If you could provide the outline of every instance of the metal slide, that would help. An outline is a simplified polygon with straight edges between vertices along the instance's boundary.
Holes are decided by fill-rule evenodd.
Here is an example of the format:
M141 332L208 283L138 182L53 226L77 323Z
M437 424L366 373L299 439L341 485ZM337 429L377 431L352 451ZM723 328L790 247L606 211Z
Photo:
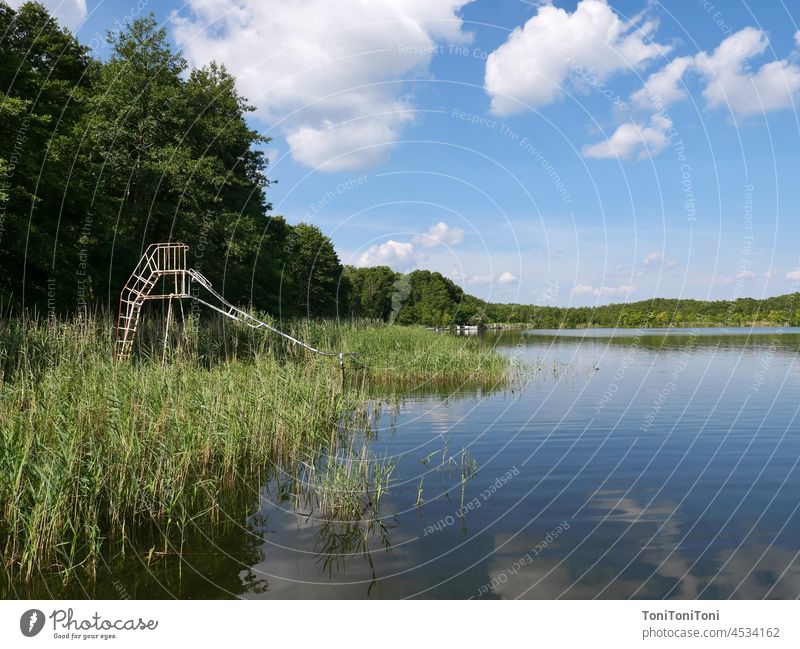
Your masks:
M210 281L197 271L187 268L187 258L188 246L181 243L160 243L149 245L144 254L122 290L115 338L114 357L116 361L124 361L130 358L143 304L146 300L167 299L193 299L221 314L255 329L266 329L316 354L329 357L337 357L342 365L345 357L356 356L351 352L322 351L262 321L230 303L213 288ZM214 304L191 294L191 285L193 281L202 287L219 304ZM165 286L172 290L168 293L151 293L160 279L165 279Z

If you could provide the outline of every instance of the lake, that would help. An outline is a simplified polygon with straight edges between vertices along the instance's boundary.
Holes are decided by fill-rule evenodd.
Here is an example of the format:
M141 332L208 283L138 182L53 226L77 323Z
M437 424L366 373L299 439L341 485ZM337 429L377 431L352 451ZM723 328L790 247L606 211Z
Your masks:
M185 544L182 560L130 558L122 564L101 568L96 585L76 584L64 592L42 580L38 595L58 594L72 597L315 598L792 598L800 596L800 428L797 417L800 406L800 329L611 330L502 332L484 337L521 365L538 368L512 389L475 390L464 387L412 390L393 406L384 406L369 444L373 456L395 462L392 482L377 526L325 524L281 494L275 480L240 495L243 513L233 512L212 539L199 530ZM464 458L476 469L464 474Z

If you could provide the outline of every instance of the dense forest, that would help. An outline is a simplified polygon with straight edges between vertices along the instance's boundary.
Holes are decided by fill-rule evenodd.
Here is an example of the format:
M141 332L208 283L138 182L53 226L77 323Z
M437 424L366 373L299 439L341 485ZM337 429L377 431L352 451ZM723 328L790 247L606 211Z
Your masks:
M246 116L253 109L237 91L235 81L223 66L214 64L191 71L152 16L131 22L124 31L109 35L110 57L99 62L69 31L62 29L41 4L25 3L17 11L0 1L0 213L0 301L3 305L68 313L83 308L115 308L120 289L149 242L182 241L190 246L193 266L211 279L231 301L289 316L331 316L336 314L336 290L343 269L329 239L312 225L290 226L282 217L269 215L267 165L262 146L269 141L247 125Z
M151 16L133 21L124 30L109 34L109 57L101 62L38 3L25 3L17 11L0 1L0 279L0 305L5 310L33 308L59 314L97 308L115 310L120 289L148 243L179 240L190 245L193 266L211 279L230 301L282 317L363 317L401 324L443 325L489 323L525 324L537 327L743 325L753 323L800 325L800 293L760 300L745 298L730 302L658 299L626 304L573 308L488 303L469 295L442 274L421 270L402 275L386 267L364 268L343 267L329 238L311 224L290 225L283 217L270 214L265 138L248 125L247 116L253 109L237 91L235 79L219 64L192 70L170 43L165 32Z
M441 326L455 324L488 324L527 325L538 328L709 326L744 326L753 324L800 326L800 293L762 299L742 298L732 301L707 301L659 298L630 303L585 307L564 307L489 303L467 294L451 280L435 272L415 271L406 275L394 273L387 267L367 268L346 267L345 274L349 288L348 312L405 324L417 323L429 326Z
M487 308L488 320L492 322L517 323L528 323L538 328L575 327L650 327L733 326L800 326L800 292L762 299L744 298L733 300L706 301L687 299L674 299L656 298L630 303L605 305L590 307L561 307L490 304Z

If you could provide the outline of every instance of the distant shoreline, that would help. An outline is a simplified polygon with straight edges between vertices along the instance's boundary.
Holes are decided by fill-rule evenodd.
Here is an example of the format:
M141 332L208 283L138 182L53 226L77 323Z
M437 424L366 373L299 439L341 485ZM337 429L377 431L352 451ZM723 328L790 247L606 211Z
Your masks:
M594 325L567 327L544 327L531 324L522 324L516 323L499 325L487 325L484 329L492 331L515 330L528 330L551 331L559 330L572 331L607 329L642 330L647 331L680 330L703 329L740 329L763 328L777 329L790 328L798 328L800 325L777 324L766 321L753 323L733 324L704 323L681 325L651 326L642 326L628 325L624 326L604 325Z

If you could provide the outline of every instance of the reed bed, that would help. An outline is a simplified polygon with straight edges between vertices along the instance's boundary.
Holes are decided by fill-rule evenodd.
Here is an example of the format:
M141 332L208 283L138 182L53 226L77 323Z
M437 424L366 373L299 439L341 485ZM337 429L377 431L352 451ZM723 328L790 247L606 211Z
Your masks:
M485 380L501 381L509 364L492 350L423 330L373 326L369 323L294 323L293 332L321 346L357 351L363 380L343 382L336 360L314 357L272 335L236 327L187 322L173 328L167 359L162 358L163 330L155 320L144 326L133 362L115 365L112 361L111 322L98 315L78 321L54 323L8 319L0 321L0 537L6 579L27 579L38 572L70 574L78 565L90 569L101 558L135 545L140 538L180 539L190 526L220 520L225 494L244 485L266 484L278 467L320 466L313 478L323 512L344 517L362 509L364 501L377 506L388 485L391 467L364 461L354 464L324 458L326 449L340 448L342 435L369 435L368 381L462 380L479 375ZM354 495L353 484L363 493Z
M372 388L385 387L388 391L441 387L475 387L500 388L515 376L510 357L498 354L493 345L477 337L459 337L414 326L392 326L370 321L318 322L303 321L293 325L292 332L303 340L310 340L325 348L350 350L358 355L351 365L357 376L365 376Z

